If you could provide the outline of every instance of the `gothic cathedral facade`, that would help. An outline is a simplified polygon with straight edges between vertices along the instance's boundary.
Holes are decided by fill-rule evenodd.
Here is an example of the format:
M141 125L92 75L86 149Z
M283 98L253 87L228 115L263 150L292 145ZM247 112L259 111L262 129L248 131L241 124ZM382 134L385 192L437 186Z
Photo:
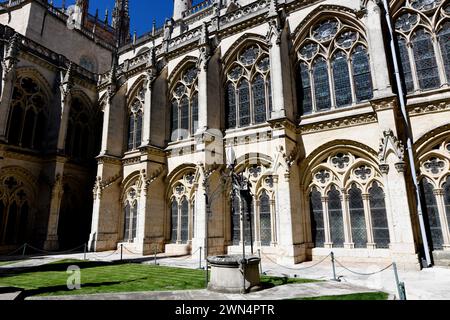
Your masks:
M130 35L129 1L117 0L111 21L88 14L89 1L79 0L75 6L58 8L44 0L21 0L4 4L0 11L1 98L0 107L0 251L8 252L27 242L48 250L69 249L87 243L90 251L116 250L120 245L135 253L199 254L200 246L209 255L241 252L243 241L280 263L298 263L322 258L333 251L343 260L381 263L395 261L407 267L419 267L425 237L435 264L450 265L450 0L388 0L393 40L389 36L388 14L379 0L208 0L194 3L190 0L174 0L174 14L163 26L139 37ZM234 171L249 182L251 198L246 200L231 195L230 163ZM423 224L416 206L418 194L422 200ZM250 219L241 220L241 209L246 207ZM402 88L397 87L397 75L403 80Z

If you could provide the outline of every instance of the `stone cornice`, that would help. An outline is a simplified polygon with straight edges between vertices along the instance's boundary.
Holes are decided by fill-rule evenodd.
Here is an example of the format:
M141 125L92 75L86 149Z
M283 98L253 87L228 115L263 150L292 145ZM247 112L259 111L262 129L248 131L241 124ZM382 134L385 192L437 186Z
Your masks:
M121 165L122 163L121 159L120 158L108 155L101 155L96 158L99 165L100 164L106 164Z
M375 113L365 114L356 116L352 116L338 119L324 121L316 123L300 126L299 131L300 134L308 134L325 131L343 128L357 126L367 124L375 123L378 121L377 117Z
M408 112L411 117L418 116L426 114L443 112L448 111L450 111L450 102L448 101L440 101L442 102L437 102L428 104L424 104L414 105L408 106Z

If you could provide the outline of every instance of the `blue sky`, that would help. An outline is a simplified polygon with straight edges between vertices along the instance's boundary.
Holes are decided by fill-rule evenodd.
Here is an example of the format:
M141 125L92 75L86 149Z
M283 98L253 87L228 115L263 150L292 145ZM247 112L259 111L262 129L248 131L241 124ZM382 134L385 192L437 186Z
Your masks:
M173 0L129 0L131 20L131 34L136 30L138 35L151 30L153 19L156 19L157 27L162 26L166 18L172 17L173 7ZM105 10L108 9L110 13L110 22L111 20L111 15L115 0L90 0L90 11L93 15L98 7L99 11L99 16L103 21L105 14ZM54 6L61 6L61 0L54 0ZM75 0L66 0L66 6L75 3Z

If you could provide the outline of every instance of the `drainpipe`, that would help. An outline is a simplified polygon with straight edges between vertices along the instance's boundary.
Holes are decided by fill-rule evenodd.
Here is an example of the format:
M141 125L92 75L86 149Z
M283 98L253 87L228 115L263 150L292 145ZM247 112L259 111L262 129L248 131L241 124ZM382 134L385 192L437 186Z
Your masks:
M404 123L406 127L407 139L407 149L410 168L416 196L417 212L419 220L420 228L427 267L431 267L432 264L426 231L423 217L422 202L416 168L414 159L415 159L413 151L413 137L410 123L408 118L408 114L406 108L406 96L403 90L403 80L400 73L397 48L395 44L395 36L390 13L390 8L387 0L382 0L385 12L386 20L389 31L391 52L398 92L399 101Z

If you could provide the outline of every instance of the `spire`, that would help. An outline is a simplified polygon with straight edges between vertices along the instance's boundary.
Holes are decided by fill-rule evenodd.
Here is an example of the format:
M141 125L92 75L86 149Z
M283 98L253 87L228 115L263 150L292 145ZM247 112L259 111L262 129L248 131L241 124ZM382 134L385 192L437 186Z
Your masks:
M115 0L115 5L112 16L113 18L112 24L115 31L116 37L116 41L120 47L130 41L130 27L129 4L129 0Z

